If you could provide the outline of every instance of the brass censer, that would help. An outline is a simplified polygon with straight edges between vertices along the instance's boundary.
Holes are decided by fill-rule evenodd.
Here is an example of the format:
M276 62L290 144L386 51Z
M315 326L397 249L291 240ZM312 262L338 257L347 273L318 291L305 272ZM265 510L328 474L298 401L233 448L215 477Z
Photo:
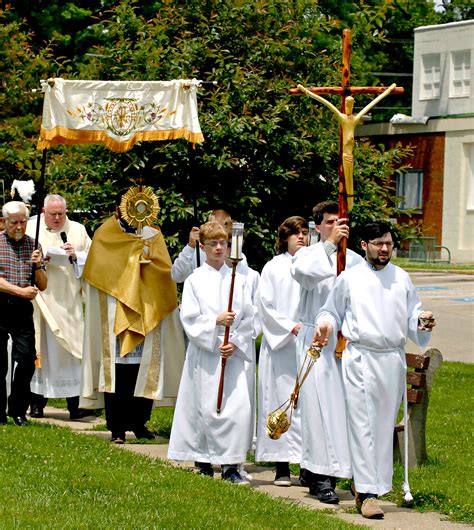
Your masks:
M291 425L292 411L297 408L300 389L305 380L309 374L315 363L320 358L322 346L316 343L312 343L308 349L303 363L296 378L295 385L290 397L274 411L268 414L266 424L266 433L269 438L276 440L280 438L288 430ZM291 408L289 417L287 411Z

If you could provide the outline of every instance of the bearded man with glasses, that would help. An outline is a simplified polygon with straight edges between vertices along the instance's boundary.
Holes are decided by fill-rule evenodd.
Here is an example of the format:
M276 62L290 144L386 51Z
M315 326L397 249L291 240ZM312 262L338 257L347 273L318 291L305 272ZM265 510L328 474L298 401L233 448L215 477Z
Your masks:
M407 273L390 262L396 239L391 223L383 221L374 221L363 227L361 245L365 253L365 262L341 273L325 304L316 318L317 329L313 341L326 344L339 328L348 342L344 352L342 368L346 402L350 454L356 494L356 507L365 518L383 518L384 514L377 501L377 497L391 491L393 470L393 430L404 390L406 378L406 364L404 346L408 337L422 348L427 346L432 328L435 324L432 312L422 310L420 299Z

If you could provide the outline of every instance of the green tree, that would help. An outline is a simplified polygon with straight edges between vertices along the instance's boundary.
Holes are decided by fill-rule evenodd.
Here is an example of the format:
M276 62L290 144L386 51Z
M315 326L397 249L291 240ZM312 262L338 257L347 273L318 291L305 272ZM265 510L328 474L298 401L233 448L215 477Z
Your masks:
M127 153L117 155L100 146L61 146L50 150L47 171L47 191L65 193L71 210L96 210L99 218L112 210L115 193L138 181L158 189L161 204L160 221L173 254L181 247L194 220L192 206L197 205L200 223L211 209L218 206L228 209L235 218L245 222L247 231L246 252L252 265L259 267L271 256L277 225L290 215L309 215L314 204L331 196L335 198L338 148L338 128L331 115L305 97L291 97L287 90L298 83L326 85L340 84L341 31L348 26L353 27L353 84L367 84L363 62L373 48L384 43L384 28L393 9L390 2L347 3L339 15L317 0L297 0L276 2L216 0L212 2L163 0L142 4L134 0L101 2L99 10L89 2L76 2L77 10L68 2L52 1L45 4L45 22L39 23L39 14L2 12L3 20L17 28L4 35L19 49L23 42L30 47L30 60L42 65L35 70L21 69L22 82L30 87L37 86L41 77L56 76L79 79L146 80L192 78L217 81L217 87L200 89L199 110L205 142L194 150L184 141L143 143ZM356 149L355 181L357 195L353 221L395 214L393 192L387 176L396 160L404 158L403 150L379 151L363 145ZM19 112L4 115L4 147L0 147L0 155L8 154L8 165L0 165L3 179L38 177L39 153L34 150L39 128L39 98L30 97ZM70 36L64 13L75 13L78 22ZM27 20L33 19L41 40L28 31ZM5 45L10 62L4 66L7 71L15 62ZM16 143L7 137L15 126ZM369 101L360 96L358 106ZM42 49L39 44L45 40L50 43ZM24 27L18 20L27 16Z
M0 101L0 176L5 185L10 184L13 178L26 179L39 176L41 154L34 149L34 143L33 139L39 130L41 107L41 100L35 91L39 86L38 79L44 77L52 60L51 49L46 47L37 52L33 50L32 44L33 36L28 27L9 18L9 11L0 11L0 71L2 75Z
M468 0L443 0L439 3L438 10L441 14L441 22L446 23L474 19L474 5L472 1Z

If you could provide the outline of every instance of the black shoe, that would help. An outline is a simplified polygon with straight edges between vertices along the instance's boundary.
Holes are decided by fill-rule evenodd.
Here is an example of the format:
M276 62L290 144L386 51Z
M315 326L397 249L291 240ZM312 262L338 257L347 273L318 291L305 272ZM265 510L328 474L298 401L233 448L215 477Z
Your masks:
M0 425L7 425L7 419L6 415L1 415L0 418Z
M24 416L17 416L13 417L13 420L16 425L21 427L24 426L28 425L29 423L26 417Z
M42 408L41 408L37 405L31 405L30 408L30 412L29 414L31 418L43 418L44 416L44 412Z
M70 420L75 421L73 420L78 420L86 417L93 416L94 416L94 411L92 410L82 409L78 409L74 411L70 411Z
M326 504L337 504L339 503L339 499L338 497L332 489L328 489L321 491L316 494L316 495L319 501ZM310 490L310 494L314 494L312 493L311 492L311 488Z
M112 432L111 442L117 444L124 444L126 439L125 432Z
M144 426L143 428L137 429L133 431L134 434L137 439L141 439L154 440L155 438L155 434L148 429Z
M291 486L291 475L289 466L289 462L276 462L276 472L274 481L274 485L279 486L286 487Z
M236 467L232 466L231 466L224 472L223 472L221 476L224 481L230 482L234 484L243 485L248 485L249 481L243 478L238 471Z
M214 470L213 469L212 464L205 462L195 462L195 464L198 470L200 475L209 477L213 478L214 474Z

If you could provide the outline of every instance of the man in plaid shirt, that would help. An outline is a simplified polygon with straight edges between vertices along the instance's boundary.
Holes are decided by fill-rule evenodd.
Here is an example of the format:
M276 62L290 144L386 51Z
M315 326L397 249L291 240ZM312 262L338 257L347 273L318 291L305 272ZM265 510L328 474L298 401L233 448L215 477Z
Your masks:
M12 340L12 359L15 363L10 396L8 400L8 414L19 427L27 424L26 413L29 404L30 390L30 382L34 372L36 355L35 346L35 333L33 321L33 308L31 300L35 298L39 290L44 290L47 286L47 279L42 262L41 248L34 250L34 240L25 234L29 212L24 203L12 200L4 205L2 211L5 222L5 230L0 233L0 312L2 316L0 323L0 424L7 424L6 409L7 405L6 384L6 376L8 369L8 360L7 345L9 335Z

